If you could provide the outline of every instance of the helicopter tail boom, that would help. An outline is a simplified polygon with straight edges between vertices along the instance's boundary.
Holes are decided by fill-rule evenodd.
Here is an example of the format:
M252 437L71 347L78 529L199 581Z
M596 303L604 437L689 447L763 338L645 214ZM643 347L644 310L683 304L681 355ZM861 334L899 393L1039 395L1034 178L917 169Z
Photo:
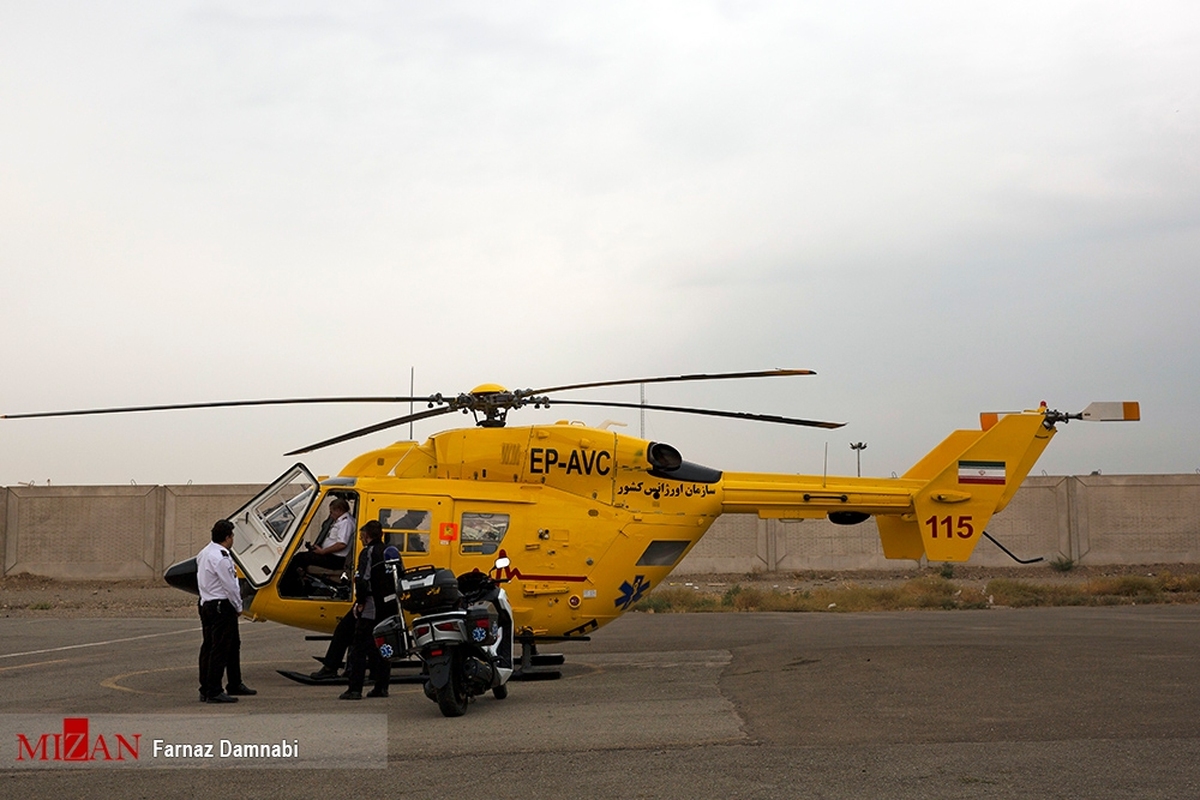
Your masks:
M1054 418L1043 409L1020 413L984 416L982 430L956 430L898 479L821 476L794 476L745 473L725 473L722 513L754 513L763 518L828 518L837 524L857 524L874 515L886 558L959 562L968 560L992 516L1008 504L1054 434Z

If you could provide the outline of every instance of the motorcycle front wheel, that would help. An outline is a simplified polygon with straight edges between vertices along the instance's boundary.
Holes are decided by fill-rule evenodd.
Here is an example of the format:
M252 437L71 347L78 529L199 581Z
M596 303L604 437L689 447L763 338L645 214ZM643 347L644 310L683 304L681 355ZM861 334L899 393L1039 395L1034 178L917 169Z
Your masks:
M452 669L446 685L437 690L437 700L440 711L445 717L456 717L461 716L466 712L468 701L468 696L458 669Z
M492 692L496 700L504 700L508 695L508 688L506 684L504 684L493 687Z

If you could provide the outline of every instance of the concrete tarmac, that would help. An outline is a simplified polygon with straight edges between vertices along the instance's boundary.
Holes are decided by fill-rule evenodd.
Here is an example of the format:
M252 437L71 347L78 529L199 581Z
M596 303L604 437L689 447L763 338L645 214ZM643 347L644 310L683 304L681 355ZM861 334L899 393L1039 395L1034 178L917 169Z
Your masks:
M6 797L231 797L374 796L391 798L484 797L991 798L1200 798L1200 608L1193 606L1125 607L854 614L629 614L594 635L592 642L561 645L568 659L560 681L512 684L509 699L478 698L463 718L445 719L415 685L393 685L391 697L352 703L335 699L342 687L304 687L275 674L275 668L311 671L324 643L305 642L301 632L269 623L243 625L243 672L260 694L227 707L196 703L197 622L176 619L0 620L0 714L201 714L205 716L286 713L388 714L387 770L266 769L7 770L15 744L0 744L0 778Z

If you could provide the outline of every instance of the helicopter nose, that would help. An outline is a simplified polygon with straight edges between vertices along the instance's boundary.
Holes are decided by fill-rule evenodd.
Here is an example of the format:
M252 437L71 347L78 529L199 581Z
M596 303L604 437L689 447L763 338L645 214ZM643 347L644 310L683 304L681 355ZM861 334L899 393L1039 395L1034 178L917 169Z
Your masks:
M175 563L164 572L164 580L173 587L194 594L199 595L196 557Z

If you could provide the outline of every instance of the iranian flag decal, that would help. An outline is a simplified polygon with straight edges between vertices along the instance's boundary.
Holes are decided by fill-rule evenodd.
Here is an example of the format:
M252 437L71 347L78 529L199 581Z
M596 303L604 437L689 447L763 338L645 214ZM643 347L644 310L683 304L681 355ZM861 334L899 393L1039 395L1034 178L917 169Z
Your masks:
M975 461L959 460L958 465L958 483L963 484L987 484L1004 485L1006 480L1006 466L1004 461Z

